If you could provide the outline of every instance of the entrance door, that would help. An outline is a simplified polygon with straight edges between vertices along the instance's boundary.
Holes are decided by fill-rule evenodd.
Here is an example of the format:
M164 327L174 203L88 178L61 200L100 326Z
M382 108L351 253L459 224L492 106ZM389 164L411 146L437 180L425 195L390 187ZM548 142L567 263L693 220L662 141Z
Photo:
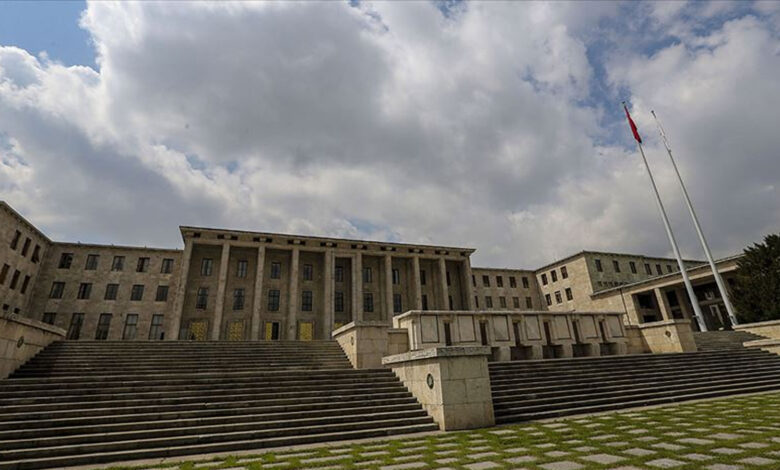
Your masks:
M242 341L245 339L244 334L244 321L238 320L240 321L232 321L228 323L227 336L227 341Z
M720 304L713 304L709 306L710 313L715 324L720 324L719 328L722 327L726 327L730 324L727 320L724 310L720 306Z
M485 346L489 345L487 329L487 322L480 322L480 331L481 343L484 347Z

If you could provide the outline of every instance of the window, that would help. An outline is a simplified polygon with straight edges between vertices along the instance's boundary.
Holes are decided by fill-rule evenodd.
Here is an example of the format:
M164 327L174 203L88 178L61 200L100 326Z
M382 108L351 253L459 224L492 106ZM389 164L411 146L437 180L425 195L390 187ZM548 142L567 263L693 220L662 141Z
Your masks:
M543 273L542 275L541 273L541 277L542 283L543 285L547 285L548 283L547 275Z
M371 293L364 293L363 298L363 302L364 312L372 312L374 311L373 300L373 294Z
M394 313L401 313L402 311L402 298L401 294L393 294L393 309Z
M523 288L529 289L529 282L528 278L524 276L523 278L522 276L522 282Z
M492 308L493 308L493 304L492 297L490 296L486 296L485 299L485 307L489 309Z
M344 293L339 291L340 292L335 292L334 301L334 311L337 312L343 312L344 310Z
M561 292L559 291L555 291L555 294L554 292L556 303L558 304L562 303L562 299Z
M244 310L245 292L245 288L235 288L233 294L233 311L239 310Z
M106 285L106 289L104 297L104 300L116 300L118 291L119 284L111 283L113 284L108 284Z
M421 285L426 285L426 272L425 270L421 270L420 273L420 281Z
M164 318L162 314L154 314L152 317L149 335L149 340L160 340L164 339L163 320Z
M104 313L100 315L98 323L96 328L95 339L98 340L106 340L108 337L112 315L109 313Z
M533 302L531 297L526 297L526 308L531 309L533 308Z
M133 340L136 338L137 330L138 314L127 314L122 339L125 340Z
M672 273L673 272L673 268L672 265L667 265L666 268L667 266L667 271L668 273Z
M93 254L89 254L87 257L85 266L85 270L96 270L98 265L99 255Z
M616 273L620 273L621 272L620 265L618 260L612 260L613 268Z
M0 271L0 285L4 284L7 277L7 275L10 269L10 265L6 264L5 263Z
M400 284L400 273L399 269L392 269L392 282L395 286Z
M213 260L209 258L203 258L201 264L201 276L210 276L212 275L213 265Z
M62 253L60 259L58 267L60 269L70 269L73 259L73 254L71 253Z
M338 266L335 266L335 282L343 282L344 280L344 267L340 265L336 265Z
M43 314L42 321L44 323L54 325L56 320L56 312L47 312Z
M652 270L650 264L646 263L644 263L644 266L646 274L651 275L652 275Z
M501 276L496 276L496 286L500 288L503 287L503 277Z
M236 277L239 278L246 278L247 276L248 261L246 260L238 260L237 264Z
M658 275L662 275L663 273L662 268L660 264L656 264L656 272Z
M206 309L208 300L208 287L200 287L197 292L196 299L196 309Z
M510 288L516 288L517 286L516 278L514 276L510 276L509 278Z
M90 297L92 285L91 283L81 283L79 287L77 295L77 299L89 299Z
M147 272L149 268L150 260L148 257L139 257L137 263L137 267L136 272Z
M10 248L13 250L17 250L16 249L21 236L21 232L18 230L16 230L13 238L10 244Z
M507 304L506 299L504 296L499 296L499 304L501 308L507 308Z
M428 310L428 300L427 295L423 294L421 297L421 302L423 311L424 310Z
M476 281L476 276L472 274L471 279L472 277L472 283L473 287L476 287L477 286Z
M563 266L560 268L562 280L563 279L567 279L568 277L567 267L565 266Z
M478 296L474 296L475 306L478 310L479 306L479 298Z
M447 286L449 286L451 285L451 281L450 272L448 271L445 272L446 276L446 282Z
M566 288L565 291L566 300L569 301L573 300L573 296L571 288Z
M61 299L63 295L65 284L64 282L53 282L49 297L52 299Z
M123 271L125 258L124 256L114 256L112 263L111 271Z
M603 269L602 264L600 259L595 259L595 265L598 272L603 272Z
M366 283L372 283L372 271L371 267L364 267L363 270L363 282Z
M454 310L454 307L453 300L452 296L448 296L448 306L449 310Z
M301 311L312 311L313 297L312 291L303 291L302 294Z
M40 245L36 244L32 255L31 260L34 264L40 261Z
M550 294L545 294L545 300L547 305L550 306L552 305L552 302Z
M173 264L174 260L170 258L165 258L162 260L161 269L161 273L166 274L171 273L173 268ZM163 317L159 315L157 315L161 318Z
M629 265L631 273L633 274L637 274L637 272L636 263L633 261L629 261Z
M22 251L21 254L22 256L26 256L29 250L31 242L31 238L27 237L23 245Z
M513 302L513 308L518 309L520 308L520 301L519 297L514 297L512 298Z
M280 306L280 291L275 289L271 289L268 293L268 311L278 311Z
M550 273L551 277L551 281L553 282L557 282L557 271L553 270Z
M280 279L281 277L281 263L279 262L272 262L271 265L271 269L270 278L273 279Z
M165 285L159 285L156 292L155 301L167 301L168 294L169 290L169 286Z
M482 282L484 287L490 287L490 279L488 275L483 275L482 278Z
M73 313L71 319L66 338L69 340L78 340L80 336L81 326L82 328L84 317L84 313Z
M131 296L130 300L133 301L141 301L143 297L144 289L144 285L141 285L137 284L132 286L131 292Z
M30 279L30 277L29 275L25 275L20 291L23 295L25 293L28 287Z
M15 270L12 276L11 282L9 287L11 288L9 289L15 289L18 283L19 278L21 274L20 270Z

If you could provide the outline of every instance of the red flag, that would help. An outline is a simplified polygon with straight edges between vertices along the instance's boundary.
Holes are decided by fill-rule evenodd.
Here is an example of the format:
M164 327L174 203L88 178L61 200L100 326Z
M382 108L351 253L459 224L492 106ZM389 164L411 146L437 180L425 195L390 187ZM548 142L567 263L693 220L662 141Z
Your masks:
M623 103L624 108L626 116L628 120L631 130L636 141L641 144L642 140L639 134L636 126L630 115L625 103Z

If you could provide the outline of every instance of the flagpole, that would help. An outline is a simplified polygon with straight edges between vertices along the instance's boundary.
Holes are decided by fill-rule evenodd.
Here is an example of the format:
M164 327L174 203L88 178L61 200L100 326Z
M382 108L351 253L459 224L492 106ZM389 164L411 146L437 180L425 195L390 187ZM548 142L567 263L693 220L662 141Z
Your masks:
M727 290L722 278L717 268L709 247L702 230L683 180L677 166L665 133L663 128L654 111L650 110L656 122L660 134L672 164L683 194L685 201L706 256L727 311L732 325L737 325L738 321L729 298Z
M707 331L706 324L697 299L689 278L673 233L665 210L653 176L645 155L638 133L635 132L635 138L641 156L649 177L653 190L658 208L661 213L664 226L675 256L689 297L693 307L695 316L699 326L700 331ZM631 122L625 102L623 102L624 109L632 127L632 131L634 130L633 121Z

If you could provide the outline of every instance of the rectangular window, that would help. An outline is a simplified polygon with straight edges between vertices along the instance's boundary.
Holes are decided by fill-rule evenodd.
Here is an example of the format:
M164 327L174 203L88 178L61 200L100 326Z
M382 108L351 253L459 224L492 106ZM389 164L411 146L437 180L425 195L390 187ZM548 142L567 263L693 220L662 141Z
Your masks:
M531 309L533 308L533 304L532 297L527 297L525 298L526 302L526 308Z
M42 318L42 322L47 324L54 325L56 320L56 312L48 312L44 313Z
M453 300L452 296L448 296L448 302L449 310L454 310L454 307Z
M196 309L206 309L208 301L208 287L200 287L197 292L196 299Z
M541 277L542 283L543 285L547 285L548 283L547 275L544 272L542 275L541 273Z
M550 306L552 305L552 302L550 294L545 294L545 300L547 305Z
M344 293L339 291L335 292L334 299L334 311L337 312L344 312Z
M174 260L170 258L165 258L162 260L161 269L161 273L165 274L172 273L173 266ZM158 316L162 318L161 314L156 316Z
M487 309L493 308L493 304L492 297L490 296L486 296L485 299L485 305Z
M335 278L335 282L343 282L344 280L344 267L339 265L335 266L335 272L334 276Z
M40 245L36 244L32 255L31 260L34 264L41 260L40 259Z
M150 260L148 257L139 257L137 263L137 267L136 272L147 272L149 268Z
M402 311L402 298L401 294L399 294L395 293L394 295L393 293L393 309L394 313L401 313Z
M509 278L510 288L516 288L517 286L516 278L514 276L510 276Z
M667 265L667 271L668 273L672 273L673 272L673 268L672 265Z
M73 313L71 319L66 338L69 340L77 340L80 338L80 334L81 328L83 324L84 318L84 313Z
M309 281L313 280L313 265L309 264L304 264L303 269L303 280L305 281Z
M137 284L132 286L131 292L131 296L130 300L133 301L141 301L143 297L144 289L144 285L141 285Z
M138 314L127 314L122 339L125 340L133 340L136 338L137 330Z
M11 266L5 263L0 271L0 285L4 284Z
M400 273L399 269L392 269L392 282L395 286L400 284Z
M479 298L478 296L474 296L475 306L478 310L479 308Z
M63 296L65 286L65 282L53 282L49 297L52 299L61 299Z
M88 254L87 257L85 265L85 270L96 270L98 265L99 255L93 254Z
M446 276L446 284L447 286L451 286L451 279L450 272L448 271L445 272Z
M10 285L10 289L15 289L18 283L21 273L19 270L15 270L12 276L11 282Z
M423 294L421 297L422 309L424 310L428 310L428 300L427 295Z
M646 274L651 275L652 275L652 270L650 264L646 263L644 265Z
M555 291L555 295L556 303L558 304L562 303L562 299L561 292L559 291Z
M20 291L23 294L25 294L29 284L30 278L30 276L29 275L25 275Z
M275 289L271 289L268 293L268 311L278 311L280 306L280 291Z
M213 260L209 258L203 258L201 264L201 276L207 277L212 275L213 265Z
M113 259L112 264L111 271L123 271L125 258L124 256L114 256Z
M62 253L60 259L58 267L60 269L70 269L73 259L73 254L71 253Z
M633 261L629 261L629 267L632 274L637 274L637 272L636 263Z
M363 298L363 302L364 312L372 312L374 311L373 300L373 294L371 293L364 293Z
M662 268L660 264L656 264L656 271L658 275L662 275L663 273Z
M523 278L522 276L522 284L523 288L528 289L529 287L529 282L528 278L524 276Z
M31 240L28 236L24 242L21 254L23 257L26 256L29 250L31 242Z
M475 287L477 286L476 281L476 276L474 275L471 276L472 280L472 284L474 288Z
M426 285L426 272L425 270L421 270L420 273L420 281L421 285Z
M372 271L371 267L364 267L363 270L363 282L366 283L372 283Z
M567 301L569 301L573 300L573 296L571 288L566 288L565 291L565 293Z
M514 297L512 298L513 302L513 308L518 309L520 308L520 301L519 297Z
M239 278L246 278L247 276L248 265L248 261L246 260L238 260L237 264L236 277Z
M169 286L165 285L159 285L156 292L155 301L167 301L168 294L169 290Z
M567 267L565 266L563 266L560 268L562 280L563 279L567 279L568 277Z
M245 288L235 288L233 294L233 310L235 311L244 309L245 297Z
M503 296L499 296L499 302L500 308L501 308L505 309L507 306L506 298Z
M77 295L77 299L89 299L90 297L92 285L91 283L81 283L79 287Z
M279 262L271 262L271 267L270 278L273 279L280 279L281 277L281 263Z
M594 260L595 262L596 270L599 272L603 272L603 269L602 264L600 259L596 259Z
M503 287L503 277L501 276L496 276L496 286L500 288Z
M301 310L304 311L312 311L313 303L313 295L312 291L302 291Z
M613 268L616 273L620 273L621 272L620 265L618 260L614 260L612 261L613 265Z
M557 271L553 270L550 273L551 277L551 281L553 282L557 282Z
M104 300L116 300L117 298L119 284L113 283L106 285L105 295L104 296Z
M152 317L149 335L149 340L160 340L164 339L163 320L164 318L162 314L156 314L152 316Z
M483 275L482 278L482 283L484 287L490 287L490 279L488 275Z
M15 251L17 247L21 236L21 232L18 230L16 230L13 238L10 244L10 248Z
M109 313L104 313L100 315L96 330L95 339L98 340L106 340L108 337L112 315Z

